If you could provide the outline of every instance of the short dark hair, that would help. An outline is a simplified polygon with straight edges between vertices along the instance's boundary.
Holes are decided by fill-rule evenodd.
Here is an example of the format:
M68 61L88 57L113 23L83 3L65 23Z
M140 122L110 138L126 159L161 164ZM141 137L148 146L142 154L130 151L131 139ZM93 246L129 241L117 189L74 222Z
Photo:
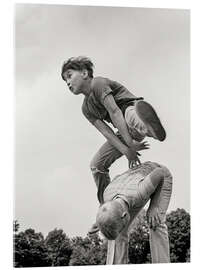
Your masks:
M88 76L91 78L93 78L93 68L94 66L92 62L88 57L83 56L79 56L77 57L72 57L68 59L68 60L63 63L61 73L62 79L65 80L63 75L66 70L71 69L82 71L84 69L86 69L88 72Z

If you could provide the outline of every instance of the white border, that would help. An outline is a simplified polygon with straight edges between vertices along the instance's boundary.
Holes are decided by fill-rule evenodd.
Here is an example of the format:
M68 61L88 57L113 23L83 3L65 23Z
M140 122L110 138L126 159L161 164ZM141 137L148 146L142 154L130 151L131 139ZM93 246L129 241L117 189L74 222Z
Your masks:
M119 6L160 8L191 9L192 29L192 33L191 37L192 43L192 82L191 86L192 122L191 130L192 140L192 147L191 151L192 155L192 173L191 177L192 203L192 209L191 213L192 221L192 263L188 264L152 265L135 265L119 266L91 267L91 269L150 269L175 268L192 269L197 265L196 269L200 269L202 264L202 224L202 209L199 209L199 205L202 205L201 196L202 198L201 189L202 176L199 170L202 166L201 161L201 148L202 142L201 138L202 130L202 98L201 94L202 90L202 50L203 46L201 38L202 34L202 7L199 1L143 1L128 0L118 1L99 0L85 1L67 1L18 1L6 0L1 2L1 21L0 25L1 29L1 84L0 113L1 133L0 147L1 181L1 231L1 258L0 263L1 269L13 269L12 264L12 231L13 209L13 199L14 157L14 69L13 62L14 58L13 47L13 37L14 3L28 3L72 5ZM36 268L39 269L84 269L88 267L56 267L54 268ZM198 130L198 137L195 130Z
M95 6L108 6L129 7L137 7L158 8L172 8L178 9L176 8L184 9L188 9L191 7L191 3L192 1L185 0L184 2L182 1L173 0L169 1L158 1L150 0L152 1L142 0L119 0L121 1L115 0L87 0L89 1L83 0L65 0L67 1L61 0L56 1L54 0L47 0L35 1L37 0L29 1L30 0L24 1L20 1L16 0L11 2L18 3L23 3L44 4L65 5L74 5Z

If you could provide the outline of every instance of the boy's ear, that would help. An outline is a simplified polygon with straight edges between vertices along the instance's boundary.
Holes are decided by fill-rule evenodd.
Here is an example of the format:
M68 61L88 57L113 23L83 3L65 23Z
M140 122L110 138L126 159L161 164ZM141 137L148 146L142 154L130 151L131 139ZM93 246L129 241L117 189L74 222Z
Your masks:
M88 71L85 69L83 69L82 72L83 77L85 80L88 76Z
M122 219L126 217L127 216L127 212L124 212L121 217Z

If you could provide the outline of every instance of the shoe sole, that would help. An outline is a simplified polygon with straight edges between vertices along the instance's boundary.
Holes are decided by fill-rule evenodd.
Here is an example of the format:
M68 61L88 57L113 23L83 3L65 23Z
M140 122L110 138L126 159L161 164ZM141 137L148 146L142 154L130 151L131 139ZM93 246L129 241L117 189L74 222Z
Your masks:
M160 141L164 141L166 137L166 133L155 111L152 106L148 103L144 101L138 101L136 105L136 111L139 117L143 122L146 126L149 131L153 136L154 138L159 140Z

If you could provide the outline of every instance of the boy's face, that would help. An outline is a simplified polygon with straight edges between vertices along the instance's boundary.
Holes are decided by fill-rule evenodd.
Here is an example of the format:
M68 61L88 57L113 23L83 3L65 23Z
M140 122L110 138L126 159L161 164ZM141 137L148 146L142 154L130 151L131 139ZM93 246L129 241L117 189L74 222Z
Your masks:
M83 86L85 77L84 76L84 72L82 71L75 70L71 69L67 69L63 74L63 76L70 90L73 94L77 95L81 93L82 93Z

